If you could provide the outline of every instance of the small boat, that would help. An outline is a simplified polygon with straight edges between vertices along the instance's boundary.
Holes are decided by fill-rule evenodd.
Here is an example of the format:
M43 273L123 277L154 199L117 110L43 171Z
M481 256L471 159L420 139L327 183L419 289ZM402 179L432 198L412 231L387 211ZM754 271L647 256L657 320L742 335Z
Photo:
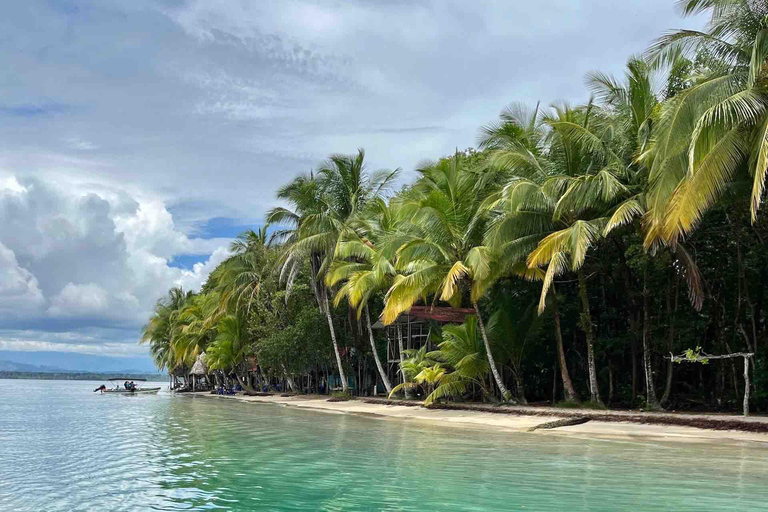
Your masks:
M107 379L114 387L109 387L103 385L93 391L98 392L117 395L138 395L157 394L160 389L160 387L147 388L141 387L141 383L146 381L146 379L142 379L118 377L119 378ZM126 387L126 382L134 385Z

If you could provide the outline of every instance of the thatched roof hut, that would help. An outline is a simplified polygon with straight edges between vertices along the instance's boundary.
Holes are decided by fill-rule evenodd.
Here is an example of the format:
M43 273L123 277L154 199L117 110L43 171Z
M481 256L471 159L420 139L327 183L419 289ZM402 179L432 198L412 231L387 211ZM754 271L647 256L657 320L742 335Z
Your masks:
M190 372L193 375L205 375L209 372L207 366L205 363L205 353L201 353L198 357Z

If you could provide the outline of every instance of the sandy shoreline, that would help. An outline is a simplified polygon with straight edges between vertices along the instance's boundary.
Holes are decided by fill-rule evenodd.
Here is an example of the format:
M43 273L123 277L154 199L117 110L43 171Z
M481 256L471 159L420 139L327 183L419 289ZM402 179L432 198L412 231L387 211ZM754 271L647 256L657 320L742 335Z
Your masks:
M354 400L339 402L329 402L326 397L290 396L228 396L212 395L207 392L185 394L189 396L226 399L258 404L273 404L313 410L328 413L344 413L388 420L404 420L459 427L478 427L511 432L528 432L529 428L560 419L556 416L544 416L537 410L537 415L513 414L502 414L480 411L429 409L419 406L391 405ZM565 435L573 437L624 440L649 440L686 442L757 443L768 445L768 434L730 430L713 430L686 426L631 423L631 416L627 414L628 422L592 420L582 424L535 431L531 435ZM766 418L748 418L748 421L765 422ZM735 416L716 416L720 418L740 418ZM542 409L545 415L548 409Z

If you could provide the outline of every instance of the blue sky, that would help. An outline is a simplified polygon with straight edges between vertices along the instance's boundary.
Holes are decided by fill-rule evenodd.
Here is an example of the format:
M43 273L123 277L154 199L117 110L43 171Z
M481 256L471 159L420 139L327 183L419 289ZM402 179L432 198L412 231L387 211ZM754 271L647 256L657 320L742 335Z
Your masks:
M230 239L246 227L259 227L279 185L316 165L331 152L350 153L364 146L371 168L403 168L407 180L417 162L473 145L479 126L494 119L509 102L587 101L584 75L594 70L620 74L629 55L641 52L666 29L701 26L701 20L680 20L670 0L544 0L537 2L434 0L326 0L29 0L7 3L0 21L0 66L7 71L0 80L0 350L89 355L118 358L146 358L146 348L135 343L153 304L171 285L198 290L212 268L226 257Z

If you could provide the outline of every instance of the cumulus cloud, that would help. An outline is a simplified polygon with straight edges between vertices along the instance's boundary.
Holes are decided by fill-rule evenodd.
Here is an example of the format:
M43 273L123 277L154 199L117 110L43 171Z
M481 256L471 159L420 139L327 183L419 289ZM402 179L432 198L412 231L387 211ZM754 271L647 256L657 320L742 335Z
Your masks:
M13 251L0 243L0 315L15 317L37 313L44 302L44 298L38 286L37 279L27 270L19 266Z
M119 329L114 335L125 336L125 329L132 330L134 334L126 336L133 345L139 328L146 320L155 301L173 285L197 291L215 266L229 256L228 239L219 238L206 240L193 239L177 229L168 210L159 201L136 198L119 189L98 188L58 187L33 178L5 178L0 189L0 312L0 339L10 340L7 333L20 326L29 326L34 332L44 328L51 332L64 332L73 335L62 339L13 339L13 346L17 347L27 343L59 343L74 347L87 344L93 352L93 343L81 343L87 338L86 331L94 326ZM178 254L198 254L205 258L188 270L171 266L170 261ZM102 334L97 345L120 342Z

